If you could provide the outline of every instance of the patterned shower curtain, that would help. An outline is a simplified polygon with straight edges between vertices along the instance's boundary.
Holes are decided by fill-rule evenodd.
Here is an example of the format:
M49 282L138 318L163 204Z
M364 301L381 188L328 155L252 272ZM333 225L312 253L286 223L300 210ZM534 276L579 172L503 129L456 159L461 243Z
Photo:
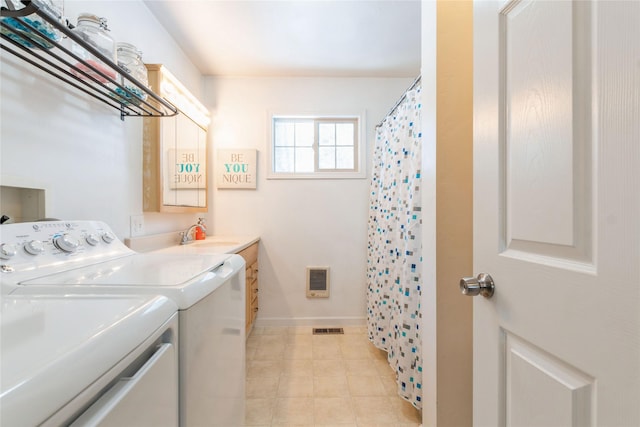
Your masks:
M399 395L421 410L422 403L422 375L420 314L421 275L421 199L420 195L421 141L420 117L421 109L421 90L419 86L407 92L405 98L376 130L376 144L374 148L368 226L368 246L367 269L368 293L367 297L369 339L379 348L387 351L389 364L396 374Z

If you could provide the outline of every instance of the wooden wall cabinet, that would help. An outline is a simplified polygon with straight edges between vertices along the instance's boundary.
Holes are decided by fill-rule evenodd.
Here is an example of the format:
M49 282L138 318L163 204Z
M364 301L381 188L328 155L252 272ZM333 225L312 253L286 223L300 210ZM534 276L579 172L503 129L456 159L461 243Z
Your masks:
M208 111L164 66L157 64L146 64L150 87L178 109L177 116L160 118L144 118L143 143L143 211L177 213L204 212L208 211L207 196L208 154L207 133L210 120Z
M258 306L258 241L237 253L245 259L246 267L246 334L249 335L255 321L259 309Z

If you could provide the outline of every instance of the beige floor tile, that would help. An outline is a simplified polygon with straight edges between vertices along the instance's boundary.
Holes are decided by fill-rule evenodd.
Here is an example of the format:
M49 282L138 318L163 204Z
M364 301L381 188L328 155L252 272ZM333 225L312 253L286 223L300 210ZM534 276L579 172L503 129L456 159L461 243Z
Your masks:
M371 359L372 355L373 347L369 344L348 344L342 346L341 350L344 359Z
M406 427L403 425L401 425L394 421L388 422L377 422L373 421L369 422L364 421L358 421L358 427Z
M292 344L287 344L285 347L283 357L285 359L303 359L308 360L312 359L312 344L300 344L294 343Z
M364 335L345 334L340 336L339 335L339 339L340 345L372 345L368 338Z
M282 361L282 376L303 376L312 377L314 372L313 367L313 361L305 359L286 359Z
M314 427L359 427L358 424L354 423L340 423L336 424L333 423L329 424L315 424Z
M373 346L372 354L374 359L377 360L381 360L386 362L388 358L388 353L384 350L378 349L377 347Z
M348 375L347 379L349 390L351 396L386 396L386 392L380 379L378 376L370 376Z
M314 346L319 345L327 346L328 345L334 345L339 346L340 344L340 339L341 339L339 335L312 335L312 342Z
M314 360L325 359L341 359L342 356L339 345L332 343L323 344L314 342L312 349L312 356Z
M277 398L275 404L273 420L273 424L313 424L313 398Z
M341 360L313 360L313 376L342 376L346 375L346 370L344 362Z
M284 335L288 334L288 327L265 327L263 330L262 335Z
M353 402L358 424L365 423L378 423L382 424L387 423L394 423L397 421L397 417L394 411L394 407L391 403L391 399L386 397L352 397Z
M285 349L285 344L283 343L271 344L273 345L263 344L259 345L254 354L252 359L261 360L280 360L284 357Z
M311 335L313 327L311 326L292 326L294 327L289 327L288 326L287 331L289 335Z
M379 374L377 369L370 359L348 359L344 361L346 369L348 375L378 376Z
M349 422L352 423L356 421L355 416L350 398L320 398L316 397L314 400L314 418L315 424L328 424L345 423Z
M286 336L286 344L290 345L293 344L307 345L311 346L313 341L313 337L309 331L309 334L305 335L301 334L290 334Z
M246 383L246 391L245 393L247 398L271 398L277 396L278 386L280 379L279 375L273 377L247 378Z
M252 349L254 349L258 347L260 339L259 336L253 334L249 336L246 341L246 349L254 348Z
M379 376L386 394L386 395L391 397L398 396L399 399L401 399L398 395L398 387L395 375L391 374L392 375L385 375Z
M319 427L312 423L310 424L288 423L273 423L272 422L271 427Z
M275 399L246 399L245 422L245 426L270 426L275 405Z
M255 354L257 350L257 346L251 347L247 346L246 349L245 354L246 360L250 360L254 359Z
M376 368L378 372L379 375L395 375L395 373L393 369L387 360L379 360L377 359L372 361L372 363Z
M392 399L391 403L392 403L395 412L399 422L404 423L409 423L420 424L421 420L421 412L417 409L409 402L401 398L397 399Z
M259 347L271 346L276 345L280 345L284 346L287 342L288 335L274 334L265 334L263 335L257 336L257 340Z
M314 397L349 397L350 395L346 376L313 376L314 386Z
M283 361L279 360L248 360L246 366L246 378L252 378L279 377L283 370Z
M280 379L277 392L277 397L313 397L314 393L314 384L313 377L309 376L282 376Z

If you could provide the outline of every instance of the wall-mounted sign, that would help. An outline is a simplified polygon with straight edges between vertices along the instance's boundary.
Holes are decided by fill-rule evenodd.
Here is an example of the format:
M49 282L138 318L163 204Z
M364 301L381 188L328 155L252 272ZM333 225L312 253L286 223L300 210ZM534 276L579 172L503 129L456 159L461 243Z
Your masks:
M206 150L190 149L168 149L169 181L169 187L172 189L194 189L205 188L206 182Z
M253 149L217 149L216 176L216 182L219 189L229 188L252 189L256 189L257 155L257 150Z

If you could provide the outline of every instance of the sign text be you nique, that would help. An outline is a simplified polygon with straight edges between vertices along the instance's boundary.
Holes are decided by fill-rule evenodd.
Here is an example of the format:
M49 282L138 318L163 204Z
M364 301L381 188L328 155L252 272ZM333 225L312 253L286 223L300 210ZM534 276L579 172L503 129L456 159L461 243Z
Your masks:
M256 178L257 150L253 149L217 149L216 174L216 180L217 188L222 189L227 188L256 189Z

